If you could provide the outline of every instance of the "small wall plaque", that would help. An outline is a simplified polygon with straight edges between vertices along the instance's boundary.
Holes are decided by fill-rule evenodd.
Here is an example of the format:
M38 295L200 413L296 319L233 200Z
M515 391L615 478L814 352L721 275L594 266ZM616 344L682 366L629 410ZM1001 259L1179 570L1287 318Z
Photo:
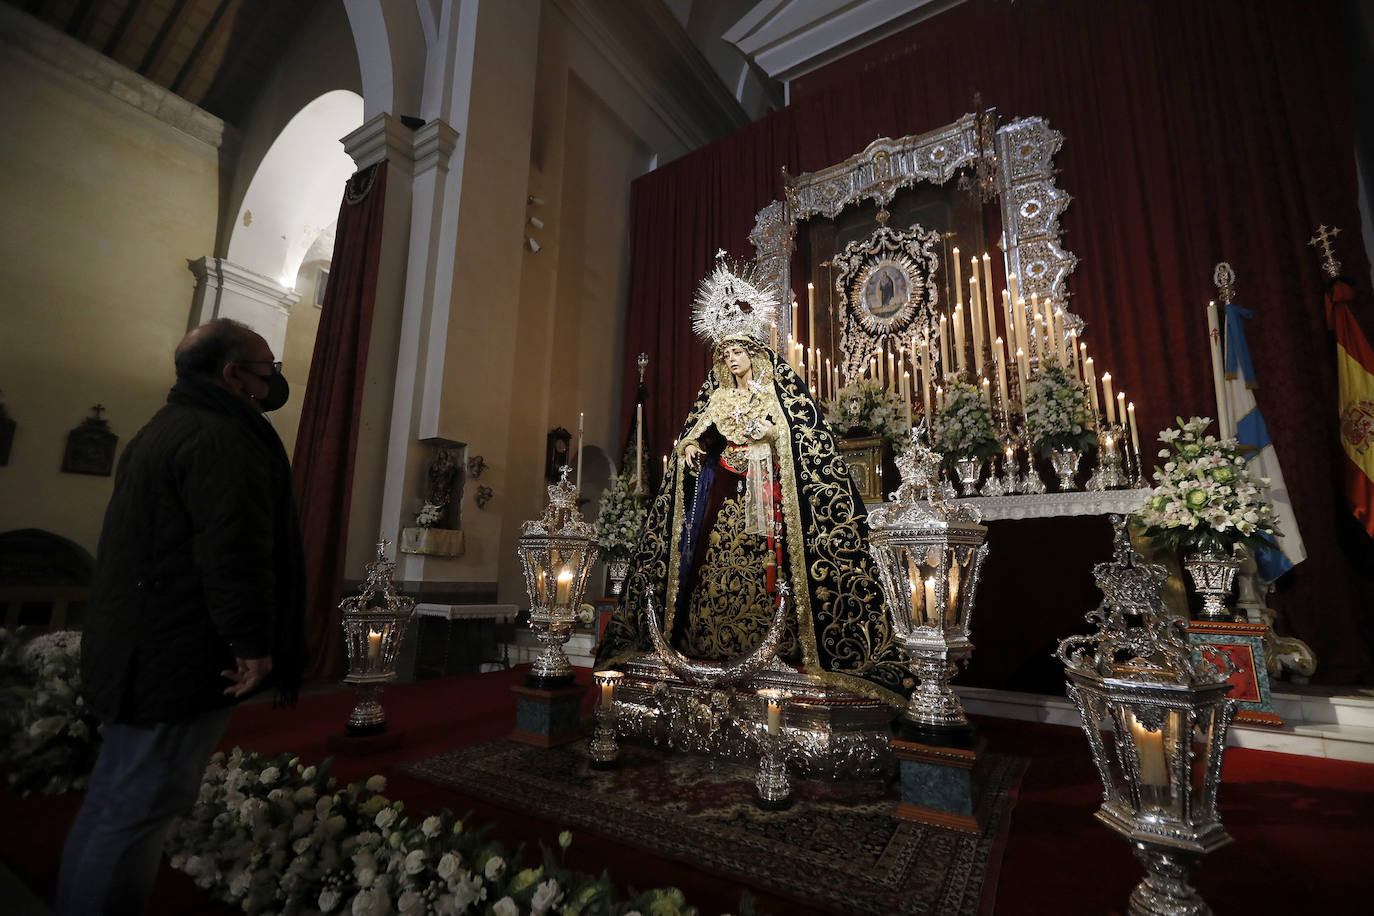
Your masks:
M80 425L69 432L61 468L61 472L104 476L111 476L118 437L108 428L108 421L100 416L106 409L98 403L92 409L93 416L84 419Z

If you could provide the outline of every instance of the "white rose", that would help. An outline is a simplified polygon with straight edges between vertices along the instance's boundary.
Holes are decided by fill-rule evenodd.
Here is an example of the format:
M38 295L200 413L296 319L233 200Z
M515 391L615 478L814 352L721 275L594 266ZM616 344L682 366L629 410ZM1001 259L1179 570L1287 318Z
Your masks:
M420 849L411 850L405 857L404 862L404 869L407 875L414 875L420 872L424 867L424 850Z
M456 854L452 852L445 852L440 859L436 867L437 874L446 882L451 882L454 877L458 875L461 868L461 858Z
M377 889L359 891L353 900L351 910L353 916L386 916L391 910L391 901L385 893Z
M563 895L555 879L549 879L538 885L532 897L531 910L532 914L543 914Z
M421 894L411 888L401 894L396 903L397 911L403 916L421 916L425 909L425 901Z
M366 780L365 786L368 791L375 793L381 793L385 791L386 787L386 779L381 775L374 775Z
M335 888L325 888L320 894L317 903L319 909L323 912L327 913L332 911L338 904L340 900L340 896L338 892Z
M259 781L264 785L271 785L276 781L279 776L279 770L273 766L269 766L262 771L259 777Z
M511 897L507 896L495 902L492 906L492 913L496 916L519 916L519 909Z
M457 912L465 912L478 898L477 888L480 884L480 878L473 876L473 881L461 880L452 885L454 905Z
M317 769L313 764L304 769L301 774L302 780L306 782L313 782L317 774Z
M424 819L421 825L421 830L424 836L428 838L432 838L438 834L442 826L442 820L437 816L431 816Z
M484 871L485 876L487 880L494 881L500 876L505 866L504 860L498 856L494 856L487 861Z
M384 830L391 826L397 819L397 814L395 810L391 808L383 808L375 817L374 822L378 828Z

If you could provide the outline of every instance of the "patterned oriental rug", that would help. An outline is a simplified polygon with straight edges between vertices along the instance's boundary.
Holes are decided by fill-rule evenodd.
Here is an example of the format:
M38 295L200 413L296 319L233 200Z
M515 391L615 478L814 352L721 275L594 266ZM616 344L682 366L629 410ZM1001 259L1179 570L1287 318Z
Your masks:
M1027 759L989 753L981 764L980 837L896 819L897 787L874 783L832 783L794 779L791 809L767 813L755 808L752 766L622 744L619 769L604 771L591 770L582 741L546 750L502 738L401 766L409 775L562 825L602 834L713 873L844 914L928 914L977 916L991 911L1010 814Z

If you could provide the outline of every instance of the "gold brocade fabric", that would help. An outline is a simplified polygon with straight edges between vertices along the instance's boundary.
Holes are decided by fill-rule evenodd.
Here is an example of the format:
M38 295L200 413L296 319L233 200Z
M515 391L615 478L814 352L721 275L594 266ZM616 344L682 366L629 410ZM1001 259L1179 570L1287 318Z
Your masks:
M774 606L767 590L766 565L769 556L765 537L747 534L746 501L744 494L736 492L726 498L710 531L705 533L707 548L687 599L683 632L677 648L690 658L705 660L724 660L747 653L757 646L772 621ZM795 664L800 660L795 630L795 621L789 621L788 631L778 652L783 659Z
M796 612L795 633L804 670L821 681L897 705L915 686L891 629L867 545L867 519L862 500L817 405L800 378L773 350L753 349L754 377L765 390L758 402L776 427L775 452L781 500L787 567L778 569L779 580L792 583ZM622 601L609 622L598 653L598 665L610 665L652 650L641 608L647 598L668 618L664 628L671 634L695 627L675 628L672 617L681 575L682 537L696 483L682 462L680 447L673 456L659 492L650 505L626 582ZM722 382L732 378L719 360L700 390L684 425L682 443L700 435L709 425L706 414L718 415ZM731 607L723 597L718 604L697 604L698 611L730 615Z

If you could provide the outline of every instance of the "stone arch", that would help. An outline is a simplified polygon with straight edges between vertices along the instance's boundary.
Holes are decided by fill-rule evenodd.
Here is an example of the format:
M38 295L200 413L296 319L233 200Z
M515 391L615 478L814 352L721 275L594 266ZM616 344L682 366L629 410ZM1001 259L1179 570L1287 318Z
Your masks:
M436 9L430 0L345 0L345 7L357 50L364 97L364 118L369 120L379 114L414 115L420 113L427 53L426 33L434 34L437 28Z
M228 247L228 261L273 280L286 289L294 288L297 272L311 245L336 219L343 186L355 168L339 140L362 124L364 101L354 91L335 90L323 94L303 107L277 136L255 172L235 219Z

